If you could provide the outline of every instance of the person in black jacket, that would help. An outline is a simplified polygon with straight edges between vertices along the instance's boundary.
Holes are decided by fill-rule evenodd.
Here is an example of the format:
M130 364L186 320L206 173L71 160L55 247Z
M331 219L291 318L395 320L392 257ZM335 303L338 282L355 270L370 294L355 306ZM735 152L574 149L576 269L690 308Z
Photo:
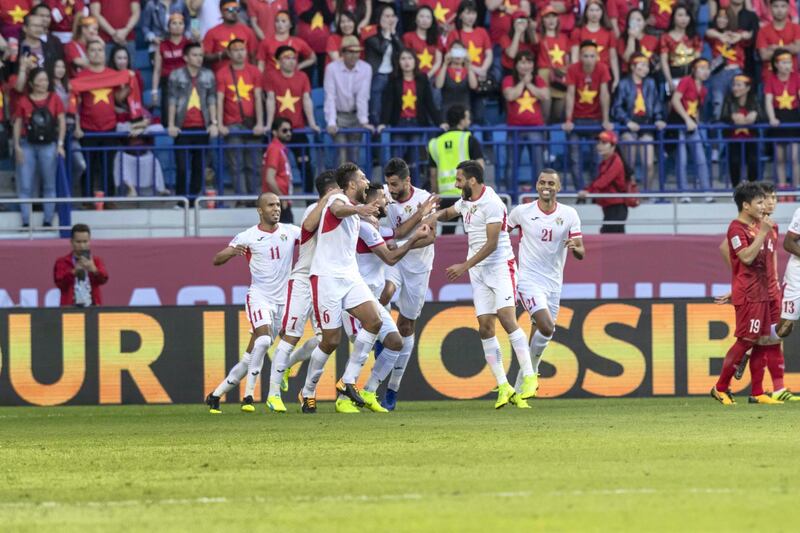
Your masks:
M402 46L397 30L398 19L393 4L384 4L381 8L378 20L378 33L370 37L365 41L365 60L372 68L373 75L371 88L369 109L370 122L377 125L381 117L381 97L394 67L397 63Z
M449 128L443 121L440 110L435 106L428 76L419 72L417 55L409 49L403 49L400 53L392 75L381 97L382 101L381 118L378 133L388 126L413 128L438 126L444 129ZM403 158L413 167L417 159L413 153L414 147L419 144L419 135L394 134L392 139L404 152ZM419 158L425 160L424 153Z
M759 122L764 122L765 113L758 101L757 96L752 89L752 81L747 75L736 75L733 80L732 85L722 105L720 120L731 125L731 129L725 130L725 136L729 139L727 144L728 152L729 173L732 187L736 187L741 180L741 171L744 162L747 170L747 180L752 181L758 180L758 143L753 140L757 131L746 127Z

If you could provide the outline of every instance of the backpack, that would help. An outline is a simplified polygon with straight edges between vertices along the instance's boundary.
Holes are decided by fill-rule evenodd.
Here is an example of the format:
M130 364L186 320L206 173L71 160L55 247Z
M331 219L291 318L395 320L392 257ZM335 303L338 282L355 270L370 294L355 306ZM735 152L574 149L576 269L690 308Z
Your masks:
M57 137L57 129L54 117L48 107L52 93L49 98L45 101L44 105L40 106L32 102L34 107L29 121L27 137L28 142L32 144L47 144L55 142Z

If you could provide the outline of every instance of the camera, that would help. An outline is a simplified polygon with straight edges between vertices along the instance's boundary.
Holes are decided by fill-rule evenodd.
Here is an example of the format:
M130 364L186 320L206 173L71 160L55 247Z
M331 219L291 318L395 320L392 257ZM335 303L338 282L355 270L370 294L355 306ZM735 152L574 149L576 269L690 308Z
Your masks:
M459 47L452 49L450 53L452 58L455 59L464 59L467 57L467 53L466 49Z

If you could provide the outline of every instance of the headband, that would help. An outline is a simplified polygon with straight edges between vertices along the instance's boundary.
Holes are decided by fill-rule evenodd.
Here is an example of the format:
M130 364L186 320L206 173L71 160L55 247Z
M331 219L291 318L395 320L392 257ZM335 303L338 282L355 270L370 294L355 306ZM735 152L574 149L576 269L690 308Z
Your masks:
M737 75L734 77L734 81L738 81L743 82L749 85L753 84L752 83L752 81L749 76L740 74L741 75Z
M82 19L81 17L80 25L82 26L86 26L94 24L97 24L97 19L93 17L83 17Z
M640 56L635 57L631 60L631 64L644 63L649 63L649 59L642 55L638 55Z
M786 59L792 60L793 58L791 54L787 52L784 52L775 57L775 61L780 61Z

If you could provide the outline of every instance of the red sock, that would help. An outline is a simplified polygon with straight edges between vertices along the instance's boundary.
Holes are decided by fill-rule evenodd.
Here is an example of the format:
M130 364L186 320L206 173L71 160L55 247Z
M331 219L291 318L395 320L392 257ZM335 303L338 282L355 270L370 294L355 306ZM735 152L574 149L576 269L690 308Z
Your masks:
M715 387L717 391L724 392L728 390L737 366L740 363L748 349L752 346L751 342L741 339L737 339L733 346L730 348L725 357L720 375Z
M749 363L751 375L751 395L755 397L764 394L763 383L767 361L768 346L754 346L750 358Z
M784 357L780 343L764 346L767 356L766 354L767 361L766 363L772 380L774 392L784 389L784 372L785 366Z

